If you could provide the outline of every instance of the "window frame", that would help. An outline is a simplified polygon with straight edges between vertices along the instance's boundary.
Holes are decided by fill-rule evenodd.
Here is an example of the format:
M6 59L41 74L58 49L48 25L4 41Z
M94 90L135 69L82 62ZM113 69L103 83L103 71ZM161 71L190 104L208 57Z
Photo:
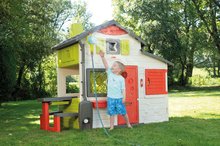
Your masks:
M90 87L90 73L93 72L93 68L86 68L86 82L87 86L85 87L87 87L86 91L87 93L87 97L95 97L95 94L91 92ZM94 70L95 72L99 72L102 71L106 73L107 76L106 69L104 68L95 68ZM106 89L106 93L97 93L97 97L107 97L107 91ZM107 89L107 85L106 83L106 87ZM107 81L107 78L106 79Z
M79 77L80 79L80 75L76 74L70 74L70 75L66 75L65 78L65 84L66 88L65 86L66 90L65 93L68 94L76 93L80 93L80 84L78 83L80 83L79 79L80 81ZM78 76L79 81L78 79L76 83L78 84L78 87L76 84L76 86L79 90L79 92L69 92L67 91L69 83L69 81L67 86L67 83L67 77L70 76L72 79L73 77L71 76Z
M113 39L107 38L106 41L106 54L113 55L120 55L121 53L121 47L120 44L121 46L120 42L121 43L120 39ZM115 52L110 51L109 46L110 43L117 43L116 46L117 44L116 48L117 46L117 51Z

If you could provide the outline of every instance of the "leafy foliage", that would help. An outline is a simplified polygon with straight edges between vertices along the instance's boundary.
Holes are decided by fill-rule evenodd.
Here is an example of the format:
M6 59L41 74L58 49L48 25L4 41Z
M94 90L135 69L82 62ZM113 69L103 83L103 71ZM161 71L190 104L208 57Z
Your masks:
M144 39L147 44L145 48L148 52L156 54L165 58L169 60L175 64L175 66L170 68L169 76L170 78L170 84L178 83L184 86L188 84L189 79L192 75L193 67L198 64L205 64L207 60L207 56L214 59L209 59L210 63L219 62L219 59L216 59L219 54L214 53L216 49L210 36L207 32L206 26L203 20L199 16L197 8L193 1L187 0L180 0L182 1L175 0L171 1L167 0L136 0L124 1L114 0L113 3L114 10L114 14L115 19L124 25L133 30ZM212 3L212 6L216 8L214 20L218 19L219 12L219 8L210 1L206 3ZM217 64L213 66L220 68ZM202 5L201 5L199 9L203 9ZM207 23L210 27L211 23ZM216 26L220 24L216 24Z
M1 100L12 100L36 98L53 95L56 95L56 60L54 54L50 55L52 52L51 47L58 43L63 38L62 34L63 24L73 17L78 16L77 19L84 18L81 20L87 27L91 26L88 20L91 16L86 12L86 4L81 2L81 3L72 4L70 0L36 0L38 1L26 0L15 1L7 0L0 1L0 12L1 16L0 21L0 63L1 67L0 73L1 77L0 86L1 90L0 91Z
M14 17L13 12L16 12L18 8L19 10L21 7L17 2L13 2L8 0L5 0L0 2L0 16L1 14L0 21L0 104L6 98L7 94L8 93L12 90L16 82L16 60L14 44L16 44L16 42L14 38L16 33L15 32L15 22L12 20L16 18ZM14 3L13 7L12 3Z
M73 15L73 22L82 23L82 24L84 28L84 30L87 30L93 27L95 25L93 24L89 21L88 21L91 17L92 15L88 12L87 7L87 5L85 1L78 1L73 7L73 8L75 12ZM85 15L82 15L83 14Z

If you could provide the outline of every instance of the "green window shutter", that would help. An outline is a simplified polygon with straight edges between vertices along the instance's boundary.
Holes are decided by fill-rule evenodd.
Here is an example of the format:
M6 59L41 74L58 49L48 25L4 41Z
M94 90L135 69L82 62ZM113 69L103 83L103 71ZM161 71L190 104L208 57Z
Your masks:
M97 38L96 50L96 54L98 54L100 50L105 50L106 48L106 43L105 39L101 38Z
M120 41L121 49L121 55L129 55L130 53L130 49L129 40L122 40Z

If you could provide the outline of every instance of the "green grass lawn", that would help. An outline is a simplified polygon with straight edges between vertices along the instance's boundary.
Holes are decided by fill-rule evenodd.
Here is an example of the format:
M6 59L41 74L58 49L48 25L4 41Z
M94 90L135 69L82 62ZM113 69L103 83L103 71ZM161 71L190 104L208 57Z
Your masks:
M0 118L1 116L0 125L1 129L0 134L0 145L3 146L17 145L24 146L22 145L41 146L47 145L58 146L104 146L102 145L111 146L125 146L129 145L154 146L220 146L220 87L215 87L213 88L192 88L184 90L180 89L171 90L169 101L169 110L170 118L169 122L157 123L134 126L134 129L122 128L116 128L114 131L110 132L111 137L109 138L105 135L102 129L95 129L84 131L80 131L75 129L69 130L65 130L60 133L47 132L39 129L39 114L41 111L41 104L34 100L30 101L14 102L4 103L0 110Z

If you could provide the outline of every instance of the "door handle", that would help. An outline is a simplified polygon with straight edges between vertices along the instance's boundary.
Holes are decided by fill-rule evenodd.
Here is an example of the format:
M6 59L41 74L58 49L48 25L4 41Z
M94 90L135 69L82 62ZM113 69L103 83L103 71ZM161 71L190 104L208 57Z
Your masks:
M148 87L150 84L150 78L147 79L148 83Z

